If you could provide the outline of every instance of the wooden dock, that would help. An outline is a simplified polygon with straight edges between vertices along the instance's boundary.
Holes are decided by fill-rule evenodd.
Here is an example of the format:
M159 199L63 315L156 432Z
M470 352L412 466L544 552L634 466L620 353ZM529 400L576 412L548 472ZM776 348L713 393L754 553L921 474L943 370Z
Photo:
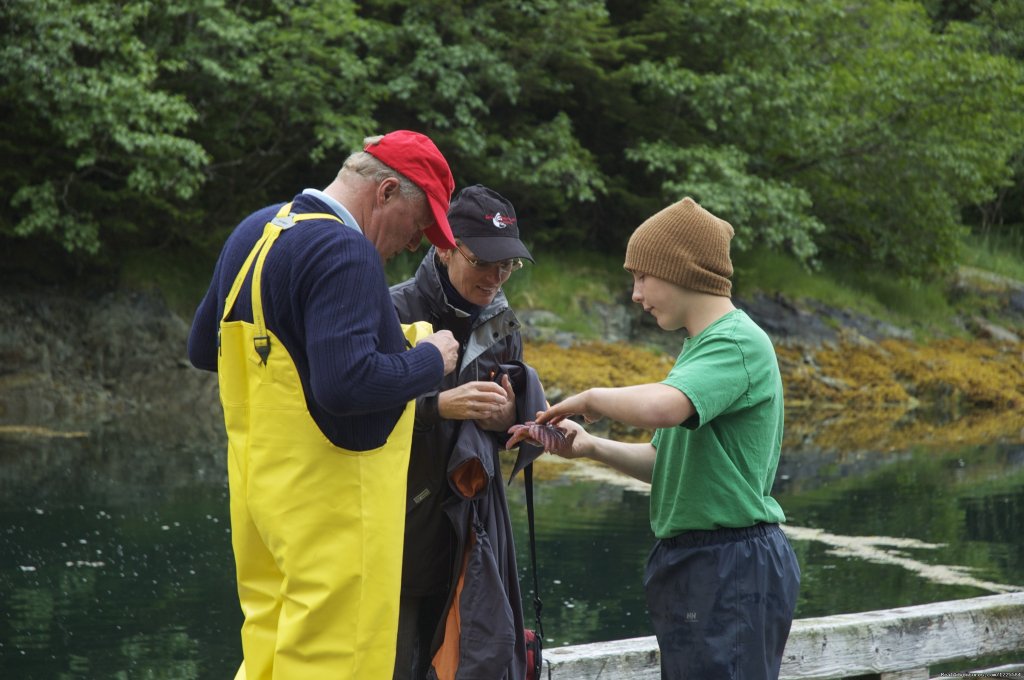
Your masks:
M1006 666L969 676L973 680L987 677L1024 678L1024 591L1004 594L892 609L796 620L793 625L782 663L780 680L830 680L858 676L876 677L880 680L928 680L930 665L1019 653L1021 665ZM544 649L544 659L552 680L660 680L659 654L656 638L647 637Z

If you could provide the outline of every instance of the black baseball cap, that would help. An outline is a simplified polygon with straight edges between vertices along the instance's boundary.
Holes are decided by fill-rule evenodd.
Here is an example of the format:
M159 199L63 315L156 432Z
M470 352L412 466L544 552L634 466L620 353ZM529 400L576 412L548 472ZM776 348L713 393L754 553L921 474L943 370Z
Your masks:
M463 189L452 199L447 217L454 236L460 241L466 244L479 259L492 262L516 258L524 258L534 262L531 254L519 238L519 230L516 215L511 202L490 188L477 184Z

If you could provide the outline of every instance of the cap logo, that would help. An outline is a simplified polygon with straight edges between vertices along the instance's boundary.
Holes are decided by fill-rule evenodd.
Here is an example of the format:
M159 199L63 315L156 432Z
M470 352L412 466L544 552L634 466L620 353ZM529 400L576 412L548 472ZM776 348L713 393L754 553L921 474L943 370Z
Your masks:
M496 228L503 229L515 224L516 218L503 215L499 212L492 215L485 215L485 219L489 219Z

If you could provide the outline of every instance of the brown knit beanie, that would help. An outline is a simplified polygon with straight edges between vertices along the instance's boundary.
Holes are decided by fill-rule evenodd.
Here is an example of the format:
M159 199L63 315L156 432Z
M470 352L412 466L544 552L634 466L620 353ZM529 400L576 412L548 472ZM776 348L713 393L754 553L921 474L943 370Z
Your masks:
M734 231L730 224L718 218L687 197L650 217L635 230L628 242L624 266L625 270L646 274L674 283L691 290L727 297L731 295L731 277L733 273L729 250Z

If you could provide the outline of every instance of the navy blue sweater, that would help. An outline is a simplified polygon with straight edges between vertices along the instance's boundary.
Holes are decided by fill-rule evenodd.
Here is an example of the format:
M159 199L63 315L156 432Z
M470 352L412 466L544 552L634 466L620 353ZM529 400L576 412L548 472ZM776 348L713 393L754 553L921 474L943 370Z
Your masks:
M389 293L380 256L364 235L334 220L308 220L282 232L271 249L264 265L262 285L263 306L267 327L285 345L298 370L309 411L322 432L333 444L356 452L382 446L409 399L438 388L443 377L443 359L433 345L422 344L408 351ZM217 371L217 336L226 296L244 260L281 205L258 210L241 222L227 239L216 266L210 287L196 312L188 342L189 359L196 368ZM228 318L252 321L250 273ZM295 196L293 213L333 212L330 207L310 195Z

